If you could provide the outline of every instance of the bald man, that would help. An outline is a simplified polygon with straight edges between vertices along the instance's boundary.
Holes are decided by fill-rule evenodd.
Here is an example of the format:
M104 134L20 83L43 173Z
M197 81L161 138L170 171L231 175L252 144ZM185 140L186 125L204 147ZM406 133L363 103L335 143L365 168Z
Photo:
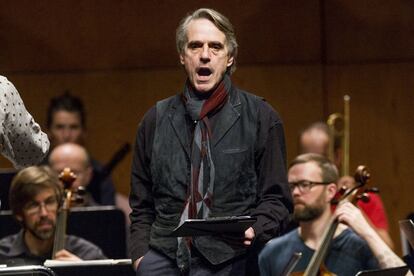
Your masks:
M327 125L321 122L318 122L311 125L307 128L301 133L300 138L301 151L305 153L310 152L325 155L327 154L329 145L329 131Z
M85 148L77 144L71 143L64 143L54 148L51 153L49 157L49 164L52 169L58 173L60 173L64 168L68 167L75 173L77 177L73 184L73 188L77 188L80 186L84 186L88 192L88 186L92 177L92 169L89 156ZM85 205L89 206L98 204L93 200L93 195L86 197Z

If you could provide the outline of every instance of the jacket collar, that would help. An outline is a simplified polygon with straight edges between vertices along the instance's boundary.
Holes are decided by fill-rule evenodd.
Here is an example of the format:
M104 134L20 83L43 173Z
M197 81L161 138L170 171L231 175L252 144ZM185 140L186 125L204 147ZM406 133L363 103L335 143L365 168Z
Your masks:
M213 128L212 146L216 146L228 131L240 117L241 105L240 96L236 88L232 85L229 93L229 97L228 101L216 115L215 124ZM176 96L168 111L168 117L175 132L188 157L190 157L190 138L191 136L188 132L187 124L186 112L185 107L180 96Z

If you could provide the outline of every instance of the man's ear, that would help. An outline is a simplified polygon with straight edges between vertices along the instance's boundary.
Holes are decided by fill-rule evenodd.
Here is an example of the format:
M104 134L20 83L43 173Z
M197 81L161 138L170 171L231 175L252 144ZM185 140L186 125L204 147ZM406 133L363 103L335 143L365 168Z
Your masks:
M183 66L184 64L184 57L182 53L179 55L180 59L180 62Z
M331 183L327 185L327 190L328 198L326 198L330 201L329 202L334 198L336 194L338 189L336 184L335 183Z
M230 67L232 65L234 61L234 57L233 56L229 56L227 64L227 67Z

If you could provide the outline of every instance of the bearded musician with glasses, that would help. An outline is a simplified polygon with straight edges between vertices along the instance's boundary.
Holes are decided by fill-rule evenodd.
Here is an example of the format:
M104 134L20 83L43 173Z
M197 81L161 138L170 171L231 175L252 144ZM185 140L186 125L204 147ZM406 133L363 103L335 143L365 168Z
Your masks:
M354 275L358 272L364 270L404 266L405 264L387 245L370 225L357 207L349 202L340 202L335 211L331 207L331 203L337 192L338 171L334 164L321 154L308 153L296 157L289 166L288 175L289 185L294 202L294 219L299 223L299 227L290 232L267 243L259 257L259 264L261 275L282 275L289 262L290 258L297 252L303 254L293 271L301 272L305 271L315 251L323 241L323 233L328 226L332 218L338 219L339 223L328 251L324 260L324 264L328 271L341 276Z
M10 190L10 206L15 218L22 226L22 230L16 234L3 238L0 242L0 257L7 263L13 262L17 264L36 265L42 265L46 259L66 260L70 261L82 260L104 259L106 258L101 249L95 245L81 238L68 235L65 242L65 249L58 252L52 257L52 253L56 223L59 206L62 199L62 190L57 177L53 171L49 168L44 166L40 167L33 166L22 170L14 177Z

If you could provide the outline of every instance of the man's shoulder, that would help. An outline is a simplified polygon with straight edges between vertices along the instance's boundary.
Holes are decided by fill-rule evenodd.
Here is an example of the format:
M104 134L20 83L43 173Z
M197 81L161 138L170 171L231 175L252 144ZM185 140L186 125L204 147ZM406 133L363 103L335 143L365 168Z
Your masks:
M253 104L261 115L264 116L269 116L275 118L276 120L280 120L280 116L273 106L268 102L267 102L265 98L251 92L235 87L234 88L235 94L233 102L237 104L237 98L241 100L241 102L245 102Z
M8 255L11 250L14 249L16 241L19 239L19 233L18 233L4 237L1 239L0 240L0 255Z
M335 248L342 248L342 249L346 248L350 248L354 250L358 250L364 248L368 248L368 246L367 242L355 233L352 229L348 228L347 227L340 235L334 239L334 242L332 246Z
M265 100L264 98L256 94L249 91L244 90L235 86L233 86L233 90L236 97L240 97L245 98L245 99L254 101L259 102L264 102Z
M272 239L268 242L266 244L263 250L262 251L261 255L267 255L280 249L280 248L284 248L287 244L291 244L290 245L296 241L299 241L299 236L296 228L293 230L281 236Z
M150 109L148 109L143 118L142 122L151 122L155 121L157 113L161 113L160 112L161 109L165 110L173 105L178 105L176 104L180 102L180 96L181 95L177 94L157 101Z

